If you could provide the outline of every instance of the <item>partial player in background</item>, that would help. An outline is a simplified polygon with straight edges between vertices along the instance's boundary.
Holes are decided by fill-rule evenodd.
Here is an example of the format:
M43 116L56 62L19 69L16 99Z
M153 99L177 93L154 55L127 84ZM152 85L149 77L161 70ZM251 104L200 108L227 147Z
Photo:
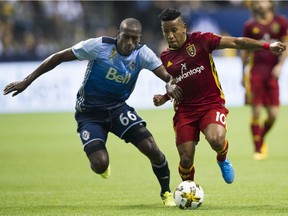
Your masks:
M280 54L286 49L284 44L277 42L270 44L252 39L248 38L239 38L216 35L210 32L204 33L199 32L187 33L187 29L180 12L176 9L167 9L160 14L162 33L168 44L168 48L162 52L160 57L164 66L176 81L176 85L180 87L183 92L181 101L175 101L174 105L175 113L173 120L176 137L176 145L180 158L179 169L179 173L183 181L188 180L194 180L195 167L194 166L194 157L197 144L199 141L201 131L210 145L217 155L216 160L221 170L225 182L229 184L234 181L234 171L230 162L227 157L228 147L228 141L226 137L226 119L228 111L225 105L225 100L223 91L220 83L212 56L212 51L214 50L227 48L238 49L259 50L268 49L273 53ZM167 94L165 95L155 95L153 99L156 106L160 106L170 99ZM229 70L226 75L229 76Z
M126 142L131 143L150 160L153 171L159 181L161 188L160 195L165 206L175 206L174 200L170 188L170 173L167 160L164 154L160 151L146 125L145 121L139 116L133 108L127 105L125 101L129 98L135 86L140 71L145 68L153 72L154 74L167 83L166 88L168 94L177 100L181 100L181 90L176 86L171 84L172 78L167 72L163 66L161 61L152 50L145 45L140 45L140 40L142 33L142 24L137 20L133 18L128 18L121 22L117 38L105 37L92 38L85 41L80 42L72 47L53 54L43 61L39 67L22 81L10 83L4 89L4 95L14 92L11 96L15 96L23 91L36 79L43 74L51 70L61 63L76 60L89 60L83 82L78 92L77 96L75 118L78 124L78 132L82 141L84 150L89 160L92 170L104 178L110 177L110 163L109 156L106 146L106 141L109 133L111 132ZM124 173L126 168L122 168Z
M241 53L243 64L243 78L242 83L246 90L246 104L251 105L252 110L252 114L250 126L254 145L254 160L264 160L267 156L267 146L263 140L274 124L279 112L279 87L278 80L284 63L287 56L288 52L283 52L281 56L274 55L268 51L250 51L246 50ZM265 42L268 44L277 41L288 42L288 20L283 16L279 16L275 14L273 1L269 0L262 0L260 1L251 1L251 12L253 17L246 22L244 28L244 37L248 37ZM262 122L261 114L263 107L266 109L267 115L264 120L264 122Z

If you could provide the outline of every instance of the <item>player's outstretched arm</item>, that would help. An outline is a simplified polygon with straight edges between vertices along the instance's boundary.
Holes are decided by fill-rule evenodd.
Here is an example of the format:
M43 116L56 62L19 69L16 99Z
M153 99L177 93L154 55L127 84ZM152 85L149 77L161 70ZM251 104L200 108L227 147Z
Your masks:
M63 50L54 54L53 54L44 60L40 65L40 66L24 79L25 80L13 82L9 84L4 88L3 93L5 95L10 94L8 93L14 92L12 95L13 97L17 95L23 91L36 79L43 74L51 70L61 63L66 61L70 61L75 60L77 59L70 48Z
M281 55L286 49L286 45L284 43L280 42L276 42L270 43L272 44L263 41L257 40L251 39L253 38L241 37L231 37L223 36L220 41L218 49L220 49L231 48L251 51L256 50L268 50L272 53L277 55Z

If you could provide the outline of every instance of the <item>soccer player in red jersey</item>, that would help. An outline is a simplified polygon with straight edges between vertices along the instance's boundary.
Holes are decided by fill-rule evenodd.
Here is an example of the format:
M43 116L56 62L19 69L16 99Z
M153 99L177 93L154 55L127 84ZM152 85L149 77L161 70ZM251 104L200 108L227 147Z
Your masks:
M264 137L274 124L279 112L279 90L278 79L284 63L287 56L288 52L284 52L280 57L274 55L267 51L243 51L241 56L243 63L243 80L242 82L246 90L246 104L251 104L252 110L252 117L250 126L252 134L254 146L254 160L264 160L267 156L267 147L264 143ZM274 5L272 1L268 0L263 0L261 1L251 1L251 9L253 17L246 22L244 28L244 36L264 41L270 43L277 40L277 41L288 42L288 20L283 16L279 16L274 13ZM261 121L261 112L264 107L268 115L263 124Z
M180 159L178 171L182 180L194 180L194 175L195 171L194 164L194 159L195 149L199 139L200 131L204 134L206 139L212 148L217 154L217 161L220 167L225 182L229 184L234 181L234 171L230 162L227 157L228 147L228 142L226 138L226 119L228 111L225 105L225 99L213 60L212 55L212 50L228 48L256 50L267 49L278 55L286 49L284 44L277 42L270 44L248 38L222 37L212 33L200 33L202 32L187 33L187 29L180 12L176 9L167 9L160 14L162 33L168 44L168 48L160 54L161 59L165 68L173 77L176 83L182 90L182 100L176 100L174 104L175 114L173 120L176 136L176 144ZM167 95L155 95L153 99L155 105L160 106L170 99Z

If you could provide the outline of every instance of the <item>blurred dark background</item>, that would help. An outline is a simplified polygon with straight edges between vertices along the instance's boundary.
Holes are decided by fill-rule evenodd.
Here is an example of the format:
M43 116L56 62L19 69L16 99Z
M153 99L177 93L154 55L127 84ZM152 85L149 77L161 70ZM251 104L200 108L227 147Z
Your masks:
M190 31L211 31L222 35L241 36L244 22L250 17L249 4L249 0L211 1L100 1L20 1L10 0L10 1L0 1L0 62L23 61L36 61L45 59L48 55L65 48L70 47L81 40L104 35L113 37L117 35L118 26L123 19L129 17L133 17L138 19L142 22L144 31L143 32L142 42L147 44L151 48L158 54L163 50L165 46L160 27L159 13L166 8L173 7L178 8L181 12ZM276 1L276 12L288 17L288 1ZM216 55L236 55L238 53L220 52Z

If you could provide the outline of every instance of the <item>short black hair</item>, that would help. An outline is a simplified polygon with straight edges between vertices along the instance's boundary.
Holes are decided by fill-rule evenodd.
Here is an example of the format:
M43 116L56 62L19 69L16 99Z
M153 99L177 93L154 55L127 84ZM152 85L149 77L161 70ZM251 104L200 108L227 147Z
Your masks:
M181 17L181 12L174 8L170 8L168 9L167 9L161 12L159 16L159 18L163 21L170 21L175 19L179 17L180 15Z

